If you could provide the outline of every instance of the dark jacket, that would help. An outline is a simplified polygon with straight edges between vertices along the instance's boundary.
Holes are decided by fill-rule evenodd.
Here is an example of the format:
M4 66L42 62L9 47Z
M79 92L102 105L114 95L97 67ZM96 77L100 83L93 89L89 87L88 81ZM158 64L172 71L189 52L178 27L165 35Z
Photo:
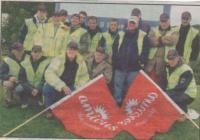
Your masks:
M126 31L121 45L118 51L119 40L119 36L114 40L113 47L113 57L112 55L113 68L118 70L130 72L131 71L137 71L141 69L141 64L145 64L147 62L149 49L148 45L149 43L147 36L144 37L142 51L141 55L139 57L138 50L137 42L138 38L139 30L137 30L133 33Z
M178 83L174 88L167 91L169 93L178 94L178 95L186 93L185 92L185 91L188 87L193 78L193 74L189 71L187 71L183 73L180 77ZM179 67L184 63L180 62L179 63L177 66L173 68L168 66L169 75L174 72L177 68L178 67Z
M188 26L181 26L179 33L180 33L179 38L179 40L176 47L178 52L179 52L179 55L183 56L184 52L184 46L188 32L189 31L191 26L190 25ZM193 39L191 49L192 47L192 51L190 55L190 61L194 61L197 60L199 54L200 48L199 41L200 41L199 37L200 39L199 35L195 35L197 36Z

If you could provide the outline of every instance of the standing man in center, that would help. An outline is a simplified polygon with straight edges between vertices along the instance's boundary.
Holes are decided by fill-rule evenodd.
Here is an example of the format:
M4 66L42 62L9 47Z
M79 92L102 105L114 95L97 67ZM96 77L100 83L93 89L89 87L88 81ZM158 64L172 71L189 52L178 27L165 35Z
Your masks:
M127 29L123 37L118 37L114 40L113 47L113 54L112 58L113 66L115 70L114 81L114 97L117 103L120 105L123 99L124 95L124 94L131 83L134 79L137 73L142 67L144 65L148 58L148 50L149 52L148 45L148 39L145 33L142 31L138 29L138 25L139 19L135 16L131 16L129 20L128 19L128 24Z

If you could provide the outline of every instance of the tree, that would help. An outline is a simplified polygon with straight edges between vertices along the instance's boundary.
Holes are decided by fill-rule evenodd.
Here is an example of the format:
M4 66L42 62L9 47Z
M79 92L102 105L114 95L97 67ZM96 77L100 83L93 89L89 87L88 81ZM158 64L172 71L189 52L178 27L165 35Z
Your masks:
M37 6L41 3L35 2L17 2L5 1L3 2L2 3L2 14L4 13L8 14L7 22L5 26L2 27L2 36L1 40L4 42L1 45L4 53L7 52L8 49L12 43L18 40L19 30L23 24L25 19L25 18L29 18L33 16L35 14ZM55 3L49 2L45 2L47 3L43 3L47 6L48 16L51 16L54 11L55 7Z

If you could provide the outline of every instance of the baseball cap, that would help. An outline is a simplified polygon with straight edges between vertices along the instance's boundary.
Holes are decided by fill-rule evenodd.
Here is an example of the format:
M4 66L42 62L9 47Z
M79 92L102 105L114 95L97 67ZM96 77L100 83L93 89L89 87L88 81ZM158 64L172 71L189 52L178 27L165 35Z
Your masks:
M131 16L128 20L128 22L131 22L138 23L138 19L139 20L137 16Z
M165 13L164 13L160 15L160 21L164 22L168 20L169 20L169 15Z
M34 45L32 48L32 52L42 52L42 47L39 45Z
M137 16L141 15L141 13L140 9L136 8L135 7L132 11L131 16Z
M178 52L176 50L172 49L168 51L167 58L169 60L173 60L179 56Z
M63 10L59 10L61 11L59 12L61 16L68 16L68 12L66 10L62 9Z
M191 13L187 11L186 11L182 13L181 18L184 19L190 19L191 17Z
M14 50L12 49L17 50L21 51L23 49L23 45L21 43L17 42L15 42L11 47L11 48L9 49Z
M78 44L74 41L73 41L69 42L70 43L66 46L71 49L78 50Z

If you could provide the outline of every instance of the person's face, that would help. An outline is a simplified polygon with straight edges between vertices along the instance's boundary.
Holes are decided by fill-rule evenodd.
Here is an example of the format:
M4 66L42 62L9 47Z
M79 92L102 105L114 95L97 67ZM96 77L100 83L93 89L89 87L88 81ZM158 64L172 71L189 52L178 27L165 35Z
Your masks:
M12 49L11 52L15 57L19 57L24 53L23 49L21 50Z
M54 23L59 23L61 20L60 16L53 16L53 19Z
M95 59L96 63L101 63L105 58L105 54L99 52L95 52Z
M160 25L161 29L166 30L168 27L169 29L170 23L170 21L168 20L164 20L166 21L160 21Z
M97 26L97 21L95 19L91 19L88 21L88 25L91 30L95 30Z
M77 26L80 24L80 20L79 17L74 16L72 17L71 18L71 25L72 27Z
M47 12L45 11L37 11L37 16L40 21L44 20L46 18L47 14Z
M168 60L168 64L170 67L174 67L178 64L179 58L180 57L176 57L176 58L172 60Z
M60 20L61 22L65 22L67 20L68 16L60 16Z
M68 60L74 60L77 55L78 51L75 49L68 48L66 53L68 58L70 59Z
M42 56L42 52L38 52L32 51L31 54L33 61L35 61L39 60Z
M138 17L139 21L141 18L141 14L135 14L131 15L134 16Z
M117 31L118 27L118 23L114 21L113 21L111 22L110 23L109 28L111 32L113 32Z
M181 20L181 24L184 26L186 26L190 24L191 20L191 18L189 17L182 17Z
M86 15L82 14L79 14L80 18L80 23L84 23L86 20Z
M130 32L134 32L138 27L137 23L133 22L128 22L128 24L127 28Z

